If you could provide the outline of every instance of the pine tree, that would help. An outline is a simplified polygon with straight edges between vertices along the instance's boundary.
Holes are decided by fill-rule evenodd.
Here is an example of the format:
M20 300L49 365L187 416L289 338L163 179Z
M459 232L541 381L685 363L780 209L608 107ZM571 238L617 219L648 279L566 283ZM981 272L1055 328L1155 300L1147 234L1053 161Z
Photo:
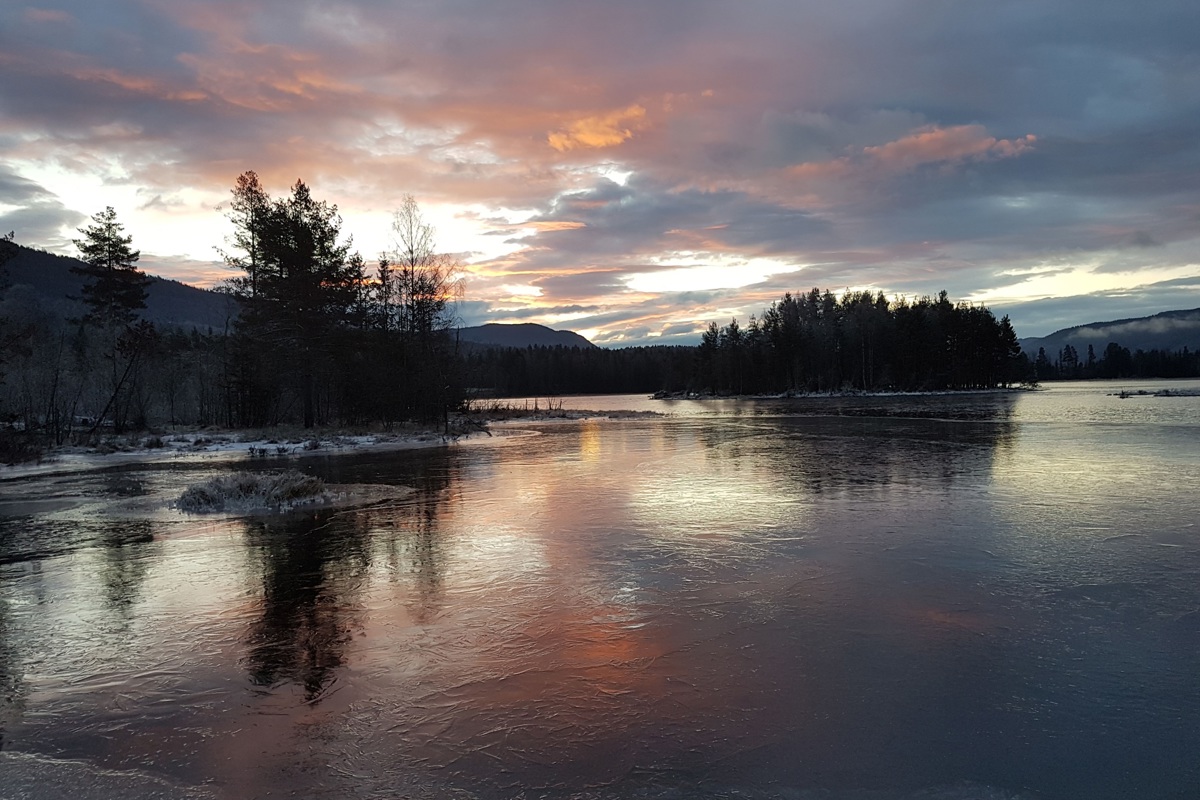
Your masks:
M100 363L108 363L108 381L111 392L102 410L97 415L91 434L106 420L111 419L115 431L119 432L124 428L133 405L139 379L139 362L156 337L153 325L145 321L135 325L139 310L144 309L150 278L135 267L141 253L131 247L132 237L124 234L123 226L117 221L115 210L110 206L92 217L93 224L79 230L84 238L73 240L85 265L71 269L85 278L81 297L89 309L82 319L85 324L100 329L95 343L99 348ZM145 421L133 420L139 425Z
M260 272L263 268L264 252L270 224L271 201L254 171L248 171L238 176L234 189L228 218L236 228L229 242L236 248L233 252L219 251L229 265L244 270L247 275L232 280L231 284L239 295L251 298L257 297Z
M71 268L74 273L84 276L83 299L89 310L82 320L100 327L130 326L137 317L137 312L144 308L150 278L135 267L141 252L131 249L132 237L123 235L123 227L117 220L115 210L110 206L92 217L93 225L78 229L84 238L73 241L80 253L84 266Z
M15 256L17 252L17 247L13 241L14 232L10 232L0 237L0 269L2 269L5 263Z
M238 329L250 354L277 374L269 375L256 368L256 379L291 383L301 403L305 427L313 427L318 421L318 381L330 369L330 348L334 334L358 305L363 280L361 260L350 256L350 243L341 241L341 219L335 206L315 199L303 181L296 181L288 198L272 199L264 193L253 172L240 175L234 194L235 246L246 255L226 256L227 262L248 272L245 277L231 283L231 290L244 301ZM255 422L264 422L263 403L249 417ZM274 386L259 394L267 399L281 387Z

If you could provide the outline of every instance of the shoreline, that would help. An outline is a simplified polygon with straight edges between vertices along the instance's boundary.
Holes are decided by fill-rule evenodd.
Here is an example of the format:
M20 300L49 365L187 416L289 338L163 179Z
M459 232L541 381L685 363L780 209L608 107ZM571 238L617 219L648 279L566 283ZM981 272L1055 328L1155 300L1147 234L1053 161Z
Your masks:
M833 390L825 392L790 392L759 394L733 394L725 395L710 393L680 392L657 392L647 397L652 400L692 400L696 401L717 400L765 400L814 399L875 398L975 395L1020 393L1042 391L1041 387L1033 386L1020 386L977 389L955 389L904 391L900 390Z
M203 429L160 435L154 434L132 435L125 441L113 445L116 449L107 450L102 446L65 446L50 449L41 460L20 464L0 466L0 482L24 478L77 473L127 464L184 463L213 463L257 460L276 461L281 465L306 456L332 455L362 452L383 452L430 448L483 437L482 431L450 437L423 431L406 434L345 434L328 431L315 433L304 438L293 436L254 436L245 432Z
M391 452L475 444L492 441L498 443L527 434L519 431L523 425L582 421L586 419L625 419L663 416L654 412L610 412L565 410L481 420L477 428L464 433L447 435L430 430L417 430L399 433L347 433L336 430L314 431L287 430L273 433L206 428L165 433L129 434L119 441L107 440L95 446L69 445L52 448L39 460L9 465L0 464L0 483L35 477L50 477L104 469L125 465L173 463L221 463L254 462L283 467L305 457Z

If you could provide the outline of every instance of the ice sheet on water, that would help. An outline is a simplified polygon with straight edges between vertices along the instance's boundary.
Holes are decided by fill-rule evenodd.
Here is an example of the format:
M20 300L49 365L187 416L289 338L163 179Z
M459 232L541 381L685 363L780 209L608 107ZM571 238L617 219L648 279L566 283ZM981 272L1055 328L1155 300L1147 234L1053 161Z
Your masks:
M68 797L72 800L110 800L117 797L126 800L212 800L218 796L205 789L178 785L148 774L135 771L118 771L99 768L85 762L49 758L25 753L3 752L0 756L0 796L8 800L60 800Z
M575 791L565 793L523 792L518 795L523 800L639 800L1036 800L1033 795L972 782L965 782L952 785L930 787L913 790L839 790L805 789L776 786L765 788L750 786L707 786L703 787L664 785L622 791L606 789Z
M0 752L0 796L6 800L110 800L117 797L127 800L217 800L238 795L238 787L213 785L208 787L184 786L140 771L104 769L85 762L14 752ZM983 784L964 783L911 790L825 790L775 786L681 785L664 776L658 780L650 778L650 785L626 788L612 787L561 792L540 790L518 791L514 796L532 800L711 800L734 798L741 800L1033 800L1033 796ZM392 773L384 785L375 786L361 775L343 773L344 781L306 787L312 797L337 796L346 791L358 797L395 797L391 792L403 785L405 797L451 797L460 800L475 800L483 795L445 786L423 786Z

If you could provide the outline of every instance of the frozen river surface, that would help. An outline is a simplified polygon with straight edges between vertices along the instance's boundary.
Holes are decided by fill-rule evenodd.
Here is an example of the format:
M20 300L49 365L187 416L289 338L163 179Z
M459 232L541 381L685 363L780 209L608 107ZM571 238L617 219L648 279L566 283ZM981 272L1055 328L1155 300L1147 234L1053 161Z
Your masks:
M1197 797L1200 784L1200 397L1116 397L1106 394L1138 385L1067 384L1038 393L831 400L656 403L639 398L572 399L578 407L646 407L671 413L667 418L526 425L502 440L439 449L306 459L292 463L334 482L407 485L418 490L399 503L262 520L190 518L164 507L184 486L229 466L164 464L0 482L0 797L635 798L737 797L812 800L1105 800ZM278 470L286 459L240 465Z

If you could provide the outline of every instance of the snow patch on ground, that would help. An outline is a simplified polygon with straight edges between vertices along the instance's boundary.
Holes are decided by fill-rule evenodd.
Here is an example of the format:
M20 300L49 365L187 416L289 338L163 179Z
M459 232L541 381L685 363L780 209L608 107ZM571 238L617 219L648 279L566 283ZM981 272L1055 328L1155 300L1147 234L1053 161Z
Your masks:
M449 437L429 432L350 434L333 433L293 436L200 430L106 440L95 446L67 446L54 449L40 462L0 467L0 479L81 472L123 464L175 462L196 462L254 460L277 461L283 466L295 459L307 456L373 451L393 451L443 446L487 436L483 432Z

